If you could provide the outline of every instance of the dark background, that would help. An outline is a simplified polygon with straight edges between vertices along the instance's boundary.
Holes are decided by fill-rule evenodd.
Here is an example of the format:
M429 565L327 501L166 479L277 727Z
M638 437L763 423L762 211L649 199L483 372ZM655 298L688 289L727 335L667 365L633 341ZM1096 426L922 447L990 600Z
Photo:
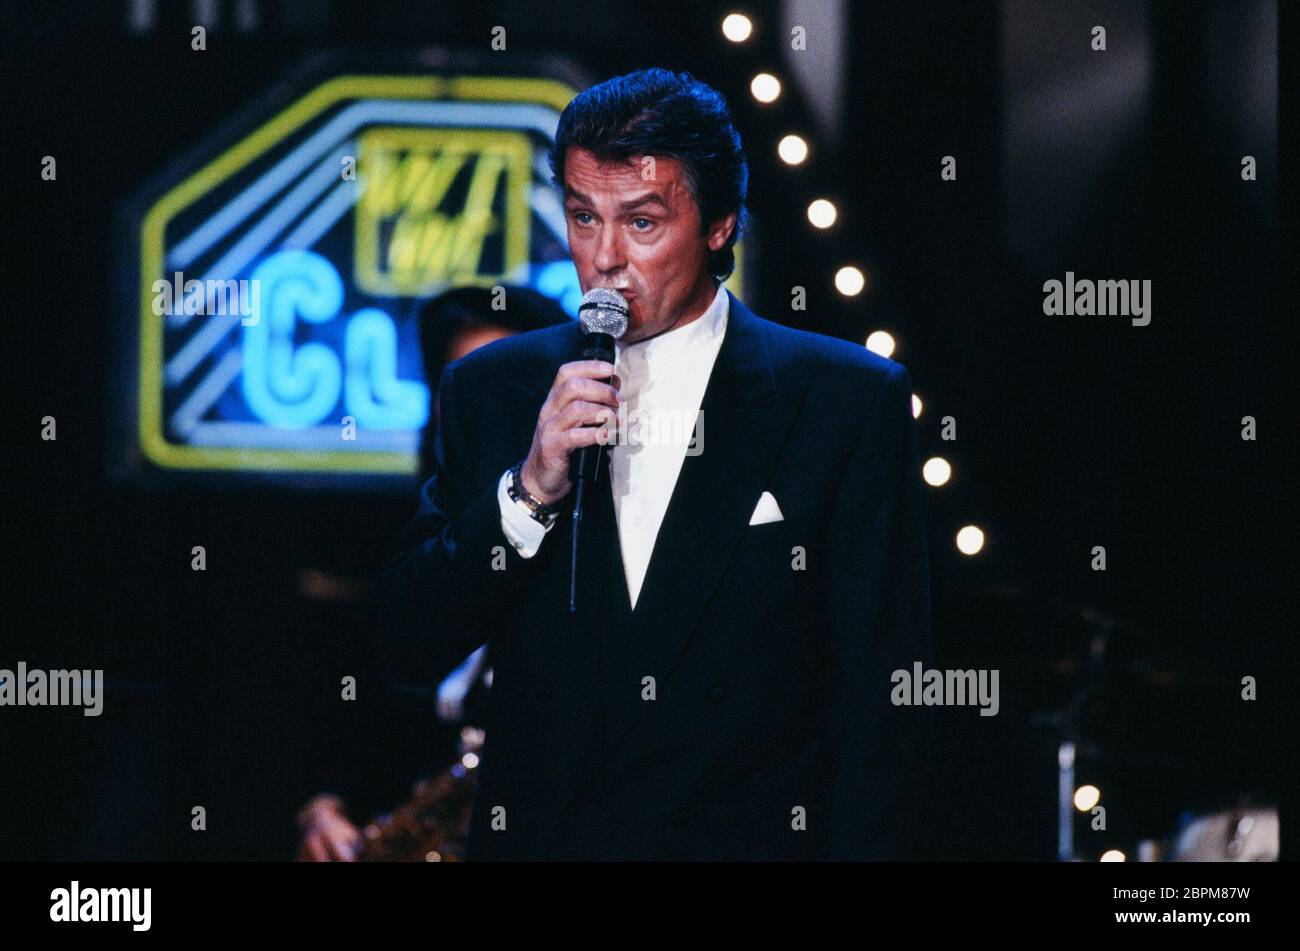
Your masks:
M302 568L373 578L414 506L415 483L396 493L113 486L105 476L109 350L130 316L113 310L113 214L123 197L309 55L323 50L402 51L428 46L486 52L493 25L506 25L511 55L563 54L595 80L649 65L689 70L727 95L752 162L750 204L764 240L747 303L767 318L859 341L888 328L923 400L922 453L952 460L954 482L929 494L937 666L1001 669L1001 714L941 708L931 824L915 845L925 858L1054 858L1057 713L1075 699L1085 747L1078 778L1102 787L1109 831L1076 833L1083 857L1175 831L1181 815L1283 795L1279 744L1291 744L1282 635L1290 626L1293 471L1283 466L1284 268L1279 210L1278 33L1293 33L1293 13L1267 2L847 3L842 102L822 127L780 54L779 3L680 2L503 2L261 2L257 28L241 31L227 2L202 54L190 51L191 4L160 3L151 30L128 30L128 3L5 3L4 365L7 429L1 666L104 668L111 686L102 718L58 709L1 709L0 859L281 859L295 850L294 810L315 790L345 789L363 812L396 805L437 742L429 692L378 696L377 629L367 604L313 600L299 583ZM1044 317L1042 284L1069 271L1088 279L1151 279L1153 320ZM761 32L743 48L723 41L718 23L733 8L751 14ZM788 130L806 135L814 154L796 171L775 161L775 141ZM786 92L774 107L758 107L747 88L757 69L781 74ZM840 262L869 269L868 292L844 300L830 282ZM840 205L838 227L815 233L802 211L819 194ZM958 554L952 536L968 521L984 526L989 544L975 559ZM1101 619L1111 623L1097 678L1086 678ZM339 677L359 677L359 701L338 702ZM1239 700L1243 675L1259 678L1260 702ZM189 810L205 805L209 831L189 832ZM1107 26L1108 51L1088 49L1093 24ZM958 181L940 181L941 156L957 156ZM40 181L40 157L58 158L58 181ZM1241 441L1242 415L1258 418L1259 441ZM807 287L808 311L789 311L793 285ZM207 572L189 570L192 546L207 547ZM943 415L957 418L957 442L938 439ZM1258 181L1240 180L1243 154L1257 157ZM43 415L57 418L58 441L39 440ZM1092 545L1106 546L1108 570L1090 570Z

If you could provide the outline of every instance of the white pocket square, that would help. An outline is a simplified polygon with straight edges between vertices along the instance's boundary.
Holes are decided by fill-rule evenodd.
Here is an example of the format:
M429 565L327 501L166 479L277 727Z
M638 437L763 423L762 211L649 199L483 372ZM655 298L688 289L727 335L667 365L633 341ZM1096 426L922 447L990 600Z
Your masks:
M784 517L778 504L770 492L764 491L759 500L749 522L750 526L782 521Z

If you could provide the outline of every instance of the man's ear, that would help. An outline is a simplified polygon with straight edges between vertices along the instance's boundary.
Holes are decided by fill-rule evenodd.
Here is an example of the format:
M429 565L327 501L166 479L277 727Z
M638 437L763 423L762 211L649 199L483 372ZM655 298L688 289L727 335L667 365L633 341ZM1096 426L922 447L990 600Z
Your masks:
M711 251L719 251L725 246L736 225L737 213L731 213L725 217L717 220L710 226L708 243Z

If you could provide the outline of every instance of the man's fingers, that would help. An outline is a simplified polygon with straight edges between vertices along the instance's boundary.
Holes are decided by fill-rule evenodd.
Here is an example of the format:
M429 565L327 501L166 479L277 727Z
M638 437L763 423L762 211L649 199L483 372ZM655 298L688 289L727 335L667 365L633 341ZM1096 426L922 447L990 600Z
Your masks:
M539 421L544 425L571 402L577 400L600 403L616 408L623 400L616 387L596 379L579 376L570 376L556 382L539 412Z
M617 415L613 409L603 404L582 400L576 400L566 406L559 420L563 428L567 429L579 426L603 424L605 420L610 418L617 419Z
M613 376L614 366L608 362L592 360L582 360L564 364L558 370L547 401L565 401L570 386L581 386L584 381L598 382Z
M617 388L603 381L574 377L566 381L560 389L561 398L566 400L580 398L595 402L607 403L611 405L617 405L621 398Z
M599 360L578 360L562 365L539 412L533 447L526 462L526 469L537 482L536 489L546 497L560 498L570 487L568 457L574 449L599 442L603 445L612 441L609 431L612 423L616 427L619 407L626 401L618 394L618 387L605 380L617 381L612 363Z
M611 376L614 372L614 365L606 361L592 360L580 360L564 364L559 368L554 385L558 385L573 377L578 377L596 379L604 379Z
M604 445L611 437L605 434L609 431L603 427L579 427L568 431L566 435L567 439L567 447L570 451L575 448L598 444Z
M603 426L578 427L557 431L547 437L543 444L545 452L556 460L556 465L567 465L569 456L575 448L596 444L600 438L611 439L602 435L609 431Z

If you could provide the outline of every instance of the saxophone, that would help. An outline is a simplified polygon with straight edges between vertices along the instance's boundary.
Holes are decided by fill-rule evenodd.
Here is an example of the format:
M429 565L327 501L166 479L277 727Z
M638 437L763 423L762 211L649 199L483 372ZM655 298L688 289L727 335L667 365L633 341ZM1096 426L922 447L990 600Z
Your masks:
M477 768L486 733L480 728L465 726L460 730L459 759L436 778L417 783L413 798L392 812L375 817L363 829L356 860L363 862L453 862L465 860L472 804L477 787Z

